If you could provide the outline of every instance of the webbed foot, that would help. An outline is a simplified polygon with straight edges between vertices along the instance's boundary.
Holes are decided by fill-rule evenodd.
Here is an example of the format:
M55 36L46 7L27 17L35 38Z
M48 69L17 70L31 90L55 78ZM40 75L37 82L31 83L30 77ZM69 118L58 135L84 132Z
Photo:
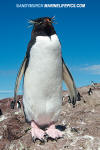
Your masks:
M31 124L31 130L32 138L33 142L37 141L35 140L38 139L42 142L44 141L44 137L45 133L43 130L38 127L34 121L32 121Z
M63 137L63 135L61 131L57 129L56 129L54 124L53 124L48 127L50 128L47 128L46 133L48 136L49 137L53 139L57 139Z

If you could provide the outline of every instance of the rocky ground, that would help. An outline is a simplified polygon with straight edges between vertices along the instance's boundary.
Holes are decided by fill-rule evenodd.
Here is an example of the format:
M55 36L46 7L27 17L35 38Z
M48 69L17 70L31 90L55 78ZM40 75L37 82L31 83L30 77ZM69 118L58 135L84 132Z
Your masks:
M68 103L68 100L67 95L68 95L67 91L63 91L63 95L66 97L63 100L62 111L59 117L59 119L57 123L57 128L62 131L64 135L63 138L59 139L56 141L49 140L42 143L40 141L36 141L36 143L33 143L31 138L30 129L30 125L26 123L24 117L23 110L21 109L16 108L13 110L10 109L10 102L11 102L13 98L11 98L0 100L0 107L3 113L4 114L0 116L0 150L100 150L100 84L97 84L97 85L95 89L91 88L93 89L93 94L89 95L87 93L90 87L91 86L83 87L78 89L80 93L82 96L81 101L77 102L77 103L74 109L72 105L73 104ZM22 102L22 96L18 96L18 100L19 98Z

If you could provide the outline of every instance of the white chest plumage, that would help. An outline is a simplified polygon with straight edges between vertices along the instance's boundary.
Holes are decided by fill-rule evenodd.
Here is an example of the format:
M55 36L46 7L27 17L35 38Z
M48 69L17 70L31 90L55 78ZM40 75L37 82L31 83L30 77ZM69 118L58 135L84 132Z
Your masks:
M50 38L46 36L37 36L36 39L36 43L31 47L30 54L29 63L25 73L24 82L24 99L23 97L24 110L26 117L28 121L34 120L37 124L41 125L45 125L50 123L54 121L54 122L57 121L58 115L60 111L62 100L62 65L61 50L61 46L58 38L56 34L55 34L50 37Z

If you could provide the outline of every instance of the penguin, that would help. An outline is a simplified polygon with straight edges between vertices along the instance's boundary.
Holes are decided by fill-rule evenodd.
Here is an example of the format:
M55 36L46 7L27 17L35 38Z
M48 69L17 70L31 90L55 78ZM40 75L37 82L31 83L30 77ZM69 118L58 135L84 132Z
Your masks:
M1 108L0 110L0 116L3 115Z
M51 17L41 17L43 18L39 18L32 20L28 21L33 27L31 35L31 39L29 42L27 49L26 54L23 61L18 73L15 85L14 94L14 103L15 105L18 90L22 76L24 76L23 95L23 105L25 117L26 121L30 123L31 125L31 131L33 142L37 139L42 140L44 140L46 134L50 138L54 139L61 138L63 135L61 131L57 129L56 130L55 124L57 121L61 110L62 102L62 80L64 80L68 88L70 97L73 102L73 105L75 105L77 98L77 91L74 80L71 74L62 57L61 48L61 44L53 25L54 21L54 17L50 18Z
M71 99L69 95L68 98L68 103L71 103Z
M62 101L66 100L65 99L65 96L62 96Z
M10 106L11 109L14 109L15 103L15 101L11 101Z
M17 108L20 109L21 107L21 103L18 99L17 104Z
M92 81L91 80L91 85L95 90L95 86L96 84Z
M88 91L88 95L89 95L93 94L93 92L91 88L90 87Z
M77 101L80 101L82 97L82 96L78 91L77 97L78 97Z

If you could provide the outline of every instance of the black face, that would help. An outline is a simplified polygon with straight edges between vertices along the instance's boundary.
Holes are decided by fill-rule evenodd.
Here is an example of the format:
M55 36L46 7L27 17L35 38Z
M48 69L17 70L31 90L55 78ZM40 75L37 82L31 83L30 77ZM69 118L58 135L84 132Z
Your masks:
M40 18L33 20L31 20L30 23L34 25L34 28L33 29L36 34L37 32L39 36L39 34L44 35L48 35L49 36L55 33L55 32L54 28L52 24L53 22L53 18L47 17L42 17L44 18Z
M40 18L33 20L36 22L41 24L44 23L51 22L53 20L49 17L42 17L44 18Z
M45 27L49 25L49 26L52 25L52 21L53 22L51 18L47 17L43 17L45 18L40 18L33 20L34 24L34 26L41 26Z

